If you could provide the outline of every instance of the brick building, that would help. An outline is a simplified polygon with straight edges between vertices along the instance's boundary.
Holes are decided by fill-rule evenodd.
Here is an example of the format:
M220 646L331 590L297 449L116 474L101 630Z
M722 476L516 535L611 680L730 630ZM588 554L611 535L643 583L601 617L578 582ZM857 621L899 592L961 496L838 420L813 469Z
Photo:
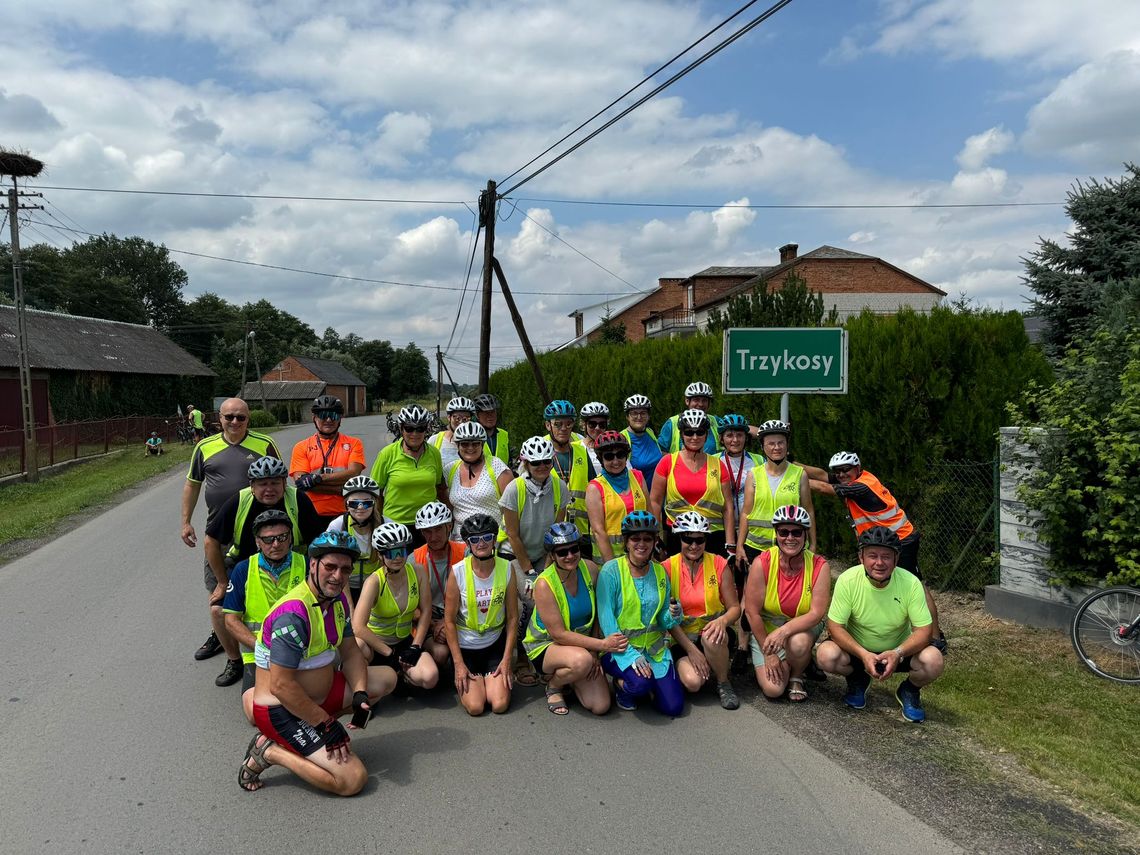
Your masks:
M333 395L343 402L346 415L365 414L367 410L365 383L338 361L289 355L263 375L261 380L246 383L241 397L256 404L264 396L269 407L280 406L306 414L314 398L320 395Z

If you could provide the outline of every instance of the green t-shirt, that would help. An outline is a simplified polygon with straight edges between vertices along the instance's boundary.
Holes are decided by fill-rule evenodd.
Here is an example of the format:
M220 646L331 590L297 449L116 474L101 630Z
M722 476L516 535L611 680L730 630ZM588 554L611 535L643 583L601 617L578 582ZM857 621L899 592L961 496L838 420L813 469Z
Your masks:
M932 618L926 603L922 582L910 572L901 568L895 568L887 587L877 588L867 579L862 565L856 565L843 572L835 582L827 618L846 627L856 642L869 651L878 653L897 647L909 636L915 627L923 627L932 623Z
M426 504L437 499L437 485L444 483L444 475L440 451L429 443L425 443L424 451L418 460L405 453L401 441L397 440L382 449L372 467L371 475L383 493L383 514L389 520L413 526L416 512Z
M203 415L201 410L196 409L191 413L192 424L195 429L203 430Z

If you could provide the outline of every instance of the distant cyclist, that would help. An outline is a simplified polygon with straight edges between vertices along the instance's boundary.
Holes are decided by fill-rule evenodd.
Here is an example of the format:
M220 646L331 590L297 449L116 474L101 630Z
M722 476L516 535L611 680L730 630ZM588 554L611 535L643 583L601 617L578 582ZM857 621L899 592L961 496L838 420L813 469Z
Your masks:
M346 481L359 475L363 470L366 462L363 444L360 439L341 433L340 428L345 406L338 397L323 394L313 401L310 408L316 433L296 443L293 449L289 468L296 487L307 493L318 513L323 517L326 526L343 512L342 488Z
M447 427L430 437L428 442L440 451L442 463L445 469L459 458L458 449L454 441L454 431L460 424L470 421L475 415L474 403L467 397L458 396L450 399L446 406Z
M161 456L164 452L163 441L156 431L152 431L144 444L144 456Z
M477 396L473 399L476 419L483 427L487 435L487 444L491 455L509 466L510 462L509 433L499 425L500 417L500 403L494 395L485 393Z
M699 381L690 384L686 387L684 395L685 410L699 410L708 414L713 398L713 391L709 384ZM658 445L665 454L677 452L682 446L682 437L679 427L679 415L674 415L663 423L658 436ZM706 439L704 450L711 455L720 452L719 436L715 420L711 420L709 433Z
M631 449L630 465L642 472L647 489L651 488L656 466L662 456L662 452L657 443L657 436L649 426L652 403L646 395L634 394L626 398L624 405L627 427L620 432L629 442Z

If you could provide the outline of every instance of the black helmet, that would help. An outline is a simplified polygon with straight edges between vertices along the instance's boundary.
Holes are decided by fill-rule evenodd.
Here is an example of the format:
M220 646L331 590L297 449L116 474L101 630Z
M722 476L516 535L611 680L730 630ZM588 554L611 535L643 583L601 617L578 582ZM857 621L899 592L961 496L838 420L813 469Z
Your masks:
M311 412L316 413L319 411L332 411L342 415L345 410L340 399L334 396L328 395L321 395L314 400L311 407Z
M461 525L460 534L464 541L476 536L487 534L498 534L499 526L496 520L491 516L486 514L476 513L466 519Z
M875 526L862 533L857 540L860 549L868 547L885 547L893 550L896 554L900 552L901 542L897 534L888 528L881 526Z
M488 393L484 393L475 397L473 400L474 407L476 412L498 411L499 407L499 403L496 397Z
M270 509L262 512L253 520L252 531L255 536L259 533L261 529L267 526L280 524L292 527L291 521L287 513L278 509Z

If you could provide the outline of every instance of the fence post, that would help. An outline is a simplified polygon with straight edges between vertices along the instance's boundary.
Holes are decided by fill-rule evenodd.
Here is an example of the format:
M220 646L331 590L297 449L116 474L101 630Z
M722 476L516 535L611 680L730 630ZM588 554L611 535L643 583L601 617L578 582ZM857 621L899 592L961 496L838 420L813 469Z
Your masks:
M54 455L56 440L56 427L54 424L49 428L50 432L49 435L50 439L49 462L49 466L53 466L55 462Z
M109 452L109 420L104 420L104 452L105 454Z
M78 459L79 455L78 453L79 445L79 433L78 426L73 424L71 428L73 437L73 459Z

